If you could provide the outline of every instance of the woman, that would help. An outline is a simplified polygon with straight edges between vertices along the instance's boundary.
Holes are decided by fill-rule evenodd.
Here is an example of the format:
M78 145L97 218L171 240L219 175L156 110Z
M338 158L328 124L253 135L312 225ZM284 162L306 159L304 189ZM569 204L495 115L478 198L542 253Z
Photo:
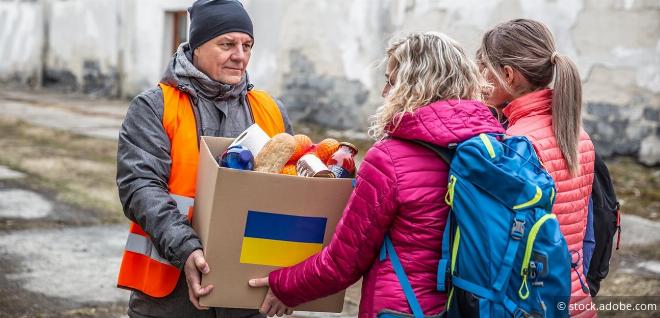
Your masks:
M484 83L475 64L466 57L462 48L447 36L436 33L412 34L392 44L387 51L386 82L382 92L385 102L378 110L369 133L379 141L368 151L357 174L357 185L352 194L332 240L320 253L295 266L274 271L266 278L250 280L251 287L271 286L260 311L271 316L290 312L289 308L345 289L363 277L359 318L374 317L386 309L404 313L411 312L389 259L379 260L378 253L386 234L390 237L425 315L440 314L444 309L447 296L436 290L437 267L440 256L443 231L449 210L444 201L447 185L448 167L434 152L410 141L419 140L445 147L463 141L481 133L504 133L502 128L486 106L479 102Z
M591 300L586 284L581 258L587 220L588 203L592 185L594 164L594 148L587 133L582 129L581 112L581 84L576 65L567 57L557 52L551 32L543 23L526 19L517 19L498 25L484 34L481 45L477 53L477 61L483 73L492 85L492 89L485 97L488 104L500 110L508 121L507 135L526 135L533 144L540 160L554 180L557 188L556 200L553 209L573 256L574 265L571 274L571 303L589 304ZM595 317L594 311L571 310L571 317ZM553 81L553 88L547 88Z

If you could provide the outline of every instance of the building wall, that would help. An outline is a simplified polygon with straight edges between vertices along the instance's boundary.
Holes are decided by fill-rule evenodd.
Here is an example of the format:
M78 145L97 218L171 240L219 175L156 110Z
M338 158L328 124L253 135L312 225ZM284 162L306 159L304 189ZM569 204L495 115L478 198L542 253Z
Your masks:
M123 69L122 96L131 97L144 90L157 84L171 55L170 48L172 44L170 31L173 27L167 17L166 13L172 11L186 11L192 1L184 0L121 0L123 4L122 13L122 50L121 55L123 63Z
M349 128L364 132L369 117L381 102L380 91L383 85L383 68L377 64L382 60L389 38L410 32L441 31L462 43L472 58L484 32L497 23L520 17L537 19L547 24L555 35L558 51L572 58L578 66L583 80L584 104L583 111L585 127L597 145L597 150L605 155L620 154L639 156L641 161L650 164L660 164L660 129L658 125L660 108L660 3L656 0L494 0L433 1L429 0L331 1L297 0L288 2L283 6L270 0L250 0L245 3L255 22L256 44L249 70L255 83L281 97L291 112L292 117L342 129Z
M497 23L518 17L534 18L547 23L555 35L559 52L573 58L579 68L583 81L585 126L603 154L631 154L650 164L660 163L660 114L660 3L656 0L472 0L380 0L338 1L298 0L242 0L255 24L255 47L248 71L255 86L268 90L285 102L293 119L311 121L333 128L365 131L369 117L382 101L383 69L380 65L390 38L416 31L439 31L448 34L463 44L469 55L473 57L483 32ZM130 97L156 84L169 58L171 22L165 12L187 9L192 0L0 0L0 81L44 86L96 95Z
M0 1L0 82L23 83L36 87L41 81L41 72L44 41L43 32L43 11L40 4L32 1Z
M118 84L120 70L118 66L118 37L119 33L118 14L118 0L86 0L84 1L48 1L44 2L47 17L45 61L44 65L43 82L44 86L63 90L103 96L113 96L118 94Z

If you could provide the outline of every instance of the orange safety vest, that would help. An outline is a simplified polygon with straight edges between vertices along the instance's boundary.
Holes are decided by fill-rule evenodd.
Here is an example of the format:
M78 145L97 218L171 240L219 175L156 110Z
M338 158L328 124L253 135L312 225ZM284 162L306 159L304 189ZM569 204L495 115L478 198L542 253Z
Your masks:
M171 169L168 184L169 193L176 203L179 212L188 216L188 221L192 219L192 208L194 203L196 179L199 155L197 131L195 117L189 96L176 88L161 83L164 101L163 126L171 143ZM140 291L152 297L164 297L170 294L176 286L180 274L180 270L161 257L153 245L150 238L137 223L131 223L118 278L118 287ZM249 90L247 98L254 121L271 137L285 131L283 117L276 103L271 96L264 91Z

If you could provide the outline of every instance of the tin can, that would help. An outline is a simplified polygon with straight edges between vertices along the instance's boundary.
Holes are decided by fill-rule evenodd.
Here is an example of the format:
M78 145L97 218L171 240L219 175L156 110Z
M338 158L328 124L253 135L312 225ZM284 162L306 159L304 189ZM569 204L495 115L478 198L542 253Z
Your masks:
M299 159L296 164L296 169L299 176L312 177L317 177L334 178L335 176L319 158L313 154L306 154Z

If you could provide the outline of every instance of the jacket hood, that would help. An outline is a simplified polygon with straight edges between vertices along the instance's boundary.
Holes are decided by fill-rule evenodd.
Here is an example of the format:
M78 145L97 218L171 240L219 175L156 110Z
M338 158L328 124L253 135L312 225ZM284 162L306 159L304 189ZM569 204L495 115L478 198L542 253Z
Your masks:
M241 82L235 85L224 84L213 80L193 65L192 60L192 51L188 43L182 43L177 50L168 64L162 77L161 82L168 85L173 86L195 97L204 97L205 99L212 100L234 97L246 94L249 84L247 72Z
M391 125L388 130L390 131L389 136L402 139L422 141L445 147L453 143L459 143L481 133L497 133L504 134L504 130L487 106L476 100L441 100L422 107L411 113L406 113L401 116L401 120L398 126Z

